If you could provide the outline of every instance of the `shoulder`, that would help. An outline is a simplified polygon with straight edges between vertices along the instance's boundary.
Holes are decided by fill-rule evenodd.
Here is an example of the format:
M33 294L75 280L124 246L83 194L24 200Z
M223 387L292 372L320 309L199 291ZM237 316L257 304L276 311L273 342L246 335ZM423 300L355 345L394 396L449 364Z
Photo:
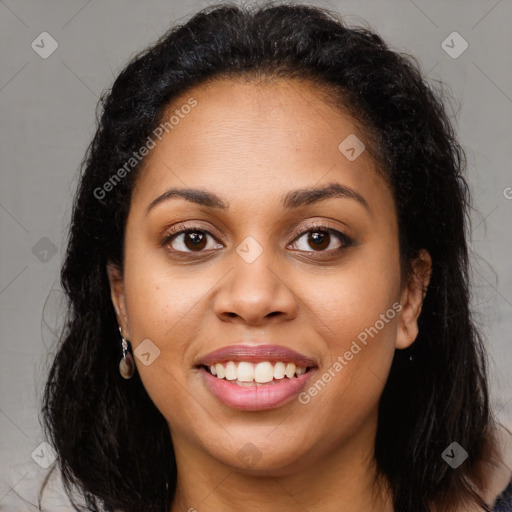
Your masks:
M506 488L497 498L494 505L493 512L512 512L512 479Z

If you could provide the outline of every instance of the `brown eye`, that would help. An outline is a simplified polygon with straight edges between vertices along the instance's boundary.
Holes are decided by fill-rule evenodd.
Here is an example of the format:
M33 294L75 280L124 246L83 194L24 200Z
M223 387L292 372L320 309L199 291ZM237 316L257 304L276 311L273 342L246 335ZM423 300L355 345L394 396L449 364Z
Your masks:
M203 249L206 245L206 237L204 233L197 231L188 231L184 233L184 244L188 249L193 250L199 250Z
M308 243L313 250L323 250L329 246L330 238L330 233L323 231L318 231L314 232L310 232L308 238Z
M208 232L204 230L192 227L187 229L176 232L167 237L161 244L172 248L170 252L201 252L205 249L218 248L223 246L220 244L212 244L209 239L215 241L212 235ZM207 246L210 242L210 247Z
M335 229L322 226L313 226L308 230L303 232L300 236L296 238L293 245L297 247L299 251L314 252L323 252L327 253L340 251L352 245L353 241L352 239L343 233ZM334 241L334 247L330 247ZM300 243L303 238L305 242ZM338 243L336 246L336 240L337 239ZM305 238L307 234L307 239Z

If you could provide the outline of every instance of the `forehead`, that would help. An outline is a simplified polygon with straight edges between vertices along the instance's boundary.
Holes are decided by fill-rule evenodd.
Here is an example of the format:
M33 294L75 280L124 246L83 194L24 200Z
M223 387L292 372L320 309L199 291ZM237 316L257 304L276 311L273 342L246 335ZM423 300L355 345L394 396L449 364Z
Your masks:
M336 181L369 194L376 193L381 196L384 182L375 170L375 162L364 148L364 136L356 121L340 108L335 108L326 97L326 92L306 81L291 79L281 79L263 83L250 82L244 79L230 80L226 79L195 87L175 98L165 111L162 119L164 123L173 117L172 124L146 158L132 199L148 203L170 186L197 187L218 192L229 201L252 196L260 200L283 194L294 188ZM347 145L363 152L355 159L347 158Z

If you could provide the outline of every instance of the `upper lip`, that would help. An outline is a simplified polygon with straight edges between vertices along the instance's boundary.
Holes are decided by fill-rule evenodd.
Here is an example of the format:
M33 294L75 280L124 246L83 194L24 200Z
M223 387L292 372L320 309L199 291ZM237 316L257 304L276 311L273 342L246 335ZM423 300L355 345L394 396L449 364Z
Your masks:
M198 364L208 366L217 363L232 361L260 362L265 361L276 362L280 361L293 363L297 366L304 367L317 367L316 362L311 358L286 347L278 345L264 344L255 345L237 344L224 347L214 351L201 358Z

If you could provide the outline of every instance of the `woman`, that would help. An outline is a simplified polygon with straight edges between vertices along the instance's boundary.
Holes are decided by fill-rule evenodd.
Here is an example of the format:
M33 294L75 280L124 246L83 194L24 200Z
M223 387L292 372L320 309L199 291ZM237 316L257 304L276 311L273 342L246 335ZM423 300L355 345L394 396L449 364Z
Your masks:
M74 208L69 243L61 278L70 302L68 321L45 390L43 410L47 435L57 452L66 489L79 488L89 510L150 511L383 511L407 512L487 510L507 504L507 493L497 500L512 476L500 458L500 429L490 412L484 350L469 308L467 225L469 191L463 175L464 156L439 98L423 80L413 59L392 52L377 34L361 28L348 28L337 14L305 5L274 5L246 8L225 4L203 10L133 59L104 98L100 123L86 157Z

